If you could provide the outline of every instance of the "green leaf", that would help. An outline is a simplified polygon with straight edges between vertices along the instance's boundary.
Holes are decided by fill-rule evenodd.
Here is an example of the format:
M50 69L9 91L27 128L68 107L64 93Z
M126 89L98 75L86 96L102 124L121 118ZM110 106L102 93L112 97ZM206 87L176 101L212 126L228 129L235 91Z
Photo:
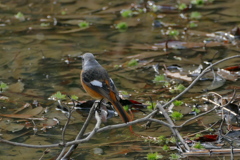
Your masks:
M158 139L160 143L165 144L166 142L166 137L162 135L163 136L159 136Z
M76 100L78 100L78 97L75 95L71 95L71 99Z
M128 26L126 22L121 22L116 25L116 29L120 29L118 30L123 31L127 30Z
M180 106L184 103L182 101L176 100L174 101L173 102L174 106Z
M133 59L129 61L128 64L129 67L137 66L138 65L138 61L135 59Z
M85 21L80 22L78 25L80 28L88 28L89 27L89 23Z
M200 144L202 143L198 142L194 144L196 145L192 146L197 149L204 149L204 146Z
M132 10L128 9L124 9L120 12L121 14L121 16L126 18L127 17L132 17L133 14Z
M168 30L167 33L168 35L173 36L178 36L179 35L179 31L175 30Z
M49 23L41 23L40 26L43 27L47 27L51 24Z
M193 22L190 22L189 25L190 28L193 28L198 26L199 25Z
M147 156L147 160L156 160L161 159L164 157L156 152L154 153L148 153Z
M181 84L179 84L173 87L173 88L169 90L171 93L177 93L181 92L185 90L185 86Z
M7 89L8 87L8 85L6 83L0 82L0 89L3 90Z
M59 90L57 93L52 96L55 97L57 99L61 100L66 98L66 95L62 94Z
M170 147L165 144L162 148L164 151L169 151L170 149Z
M170 116L175 120L179 120L182 119L183 115L182 113L175 111L173 112L172 112Z
M149 101L146 102L147 108L147 109L152 110L155 108L156 104L156 102L152 102L152 103Z
M174 160L179 160L180 159L180 155L176 154L170 154L170 155L169 159Z
M61 11L61 15L66 15L66 11Z
M200 12L192 12L190 15L190 19L200 19L202 16Z
M183 10L187 8L187 5L184 3L182 3L178 5L178 9L181 10Z
M129 105L125 105L124 107L123 105L123 109L126 111L128 111L130 109Z
M21 21L25 21L25 17L23 13L19 12L15 15L15 18Z
M159 75L155 76L155 77L153 81L154 83L165 82L165 80L166 80L164 75Z
M174 144L177 142L175 137L171 137L169 140L169 142L173 143Z
M200 113L200 109L199 109L195 107L192 109L192 111L198 113L196 114Z
M191 0L191 3L195 5L200 5L200 6L204 4L204 0Z

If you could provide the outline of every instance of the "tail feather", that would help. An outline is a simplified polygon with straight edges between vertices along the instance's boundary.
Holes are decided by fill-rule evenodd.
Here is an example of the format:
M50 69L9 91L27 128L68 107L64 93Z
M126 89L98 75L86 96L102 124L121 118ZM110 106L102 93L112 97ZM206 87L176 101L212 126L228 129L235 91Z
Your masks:
M114 107L114 108L118 113L121 118L125 123L130 122L130 117L126 111L124 109L120 103L121 102L115 101L117 102L111 102Z

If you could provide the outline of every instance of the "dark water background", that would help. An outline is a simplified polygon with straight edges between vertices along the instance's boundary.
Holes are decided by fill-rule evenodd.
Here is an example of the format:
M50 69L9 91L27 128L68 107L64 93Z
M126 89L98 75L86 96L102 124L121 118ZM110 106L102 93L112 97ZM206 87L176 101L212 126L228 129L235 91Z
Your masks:
M32 129L23 128L16 132L7 131L2 127L1 133L3 138L14 141L32 144L45 144L58 143L61 139L61 130L66 118L61 112L55 110L56 103L47 99L53 94L59 91L66 94L79 96L81 101L91 99L83 90L79 82L79 74L81 70L81 59L77 57L86 52L94 53L99 62L107 69L119 90L127 91L133 99L144 103L151 97L153 101L165 99L169 99L177 94L172 94L153 82L155 75L152 65L160 64L159 70L162 74L163 63L168 66L177 64L182 67L185 73L196 68L205 61L212 59L217 51L214 61L233 55L239 55L238 40L234 43L217 38L207 45L206 50L202 41L212 38L206 35L219 31L228 33L235 27L239 25L240 19L240 0L218 0L202 7L196 7L182 13L176 9L168 9L157 12L150 11L128 18L121 17L120 13L121 9L128 9L134 5L141 5L140 1L108 1L104 0L98 1L89 0L85 1L56 1L52 0L28 1L10 1L1 1L0 6L0 81L6 83L11 87L3 94L9 97L9 101L0 102L0 113L5 114L11 114L26 103L31 103L36 99L44 108L49 107L49 111L45 116L49 118L57 117L61 124L44 132L39 130L35 136ZM161 152L161 147L145 143L141 139L133 137L126 128L97 134L87 143L82 144L80 149L74 155L75 159L144 159L149 152ZM44 149L32 149L1 144L0 149L0 159L39 159ZM66 140L73 140L86 118L75 112L66 133ZM135 128L137 133L154 136L167 135L171 134L168 128L158 125L153 125L151 129L146 130L139 125ZM183 96L183 100L193 105L193 99L203 94L202 90L211 84L211 81L198 83L189 93ZM185 34L184 30L190 22L183 16L188 16L193 11L199 11L203 17L197 21L198 27L189 29ZM213 90L221 94L230 93L234 86L239 86L239 81L233 83L227 81L223 87ZM115 29L115 23L126 21L130 27L124 32ZM222 68L239 64L239 59L233 59L216 66ZM172 0L155 1L155 4L174 7L178 4ZM169 27L176 29L181 33L178 37L172 37L165 34ZM192 124L184 128L185 133L194 132L203 128ZM79 31L78 23L82 20L89 22L91 27ZM55 156L59 153L60 149L53 148L45 157L47 159ZM128 67L127 63L132 59L140 59L137 67ZM216 121L216 117L209 115L204 118L203 122L210 123ZM93 148L103 148L104 155L93 155ZM20 21L13 16L22 11L25 17L25 21ZM122 123L119 117L110 120L108 124ZM163 50L167 40L179 40L170 43L167 51ZM154 27L153 23L158 19L163 25ZM2 118L2 122L8 120L15 124L16 119ZM136 113L135 117L143 117L142 113ZM190 83L184 82L185 87ZM40 122L38 129L42 128ZM43 22L50 25L44 26ZM17 82L20 77L21 82ZM188 110L183 112L188 113Z

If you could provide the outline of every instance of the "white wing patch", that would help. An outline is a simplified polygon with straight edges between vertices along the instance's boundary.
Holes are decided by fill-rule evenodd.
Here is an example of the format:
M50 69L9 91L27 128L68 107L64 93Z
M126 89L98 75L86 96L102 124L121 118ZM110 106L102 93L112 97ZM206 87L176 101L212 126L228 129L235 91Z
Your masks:
M97 80L94 80L90 82L93 86L102 87L103 87L103 86L102 82L101 82Z

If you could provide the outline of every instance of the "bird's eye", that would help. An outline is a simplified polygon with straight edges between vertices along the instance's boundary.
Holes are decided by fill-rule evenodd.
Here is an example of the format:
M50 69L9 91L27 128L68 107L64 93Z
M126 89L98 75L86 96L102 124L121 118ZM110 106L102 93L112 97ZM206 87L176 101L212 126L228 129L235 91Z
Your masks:
M83 60L81 61L84 62L84 60L83 56L81 56L79 57Z

